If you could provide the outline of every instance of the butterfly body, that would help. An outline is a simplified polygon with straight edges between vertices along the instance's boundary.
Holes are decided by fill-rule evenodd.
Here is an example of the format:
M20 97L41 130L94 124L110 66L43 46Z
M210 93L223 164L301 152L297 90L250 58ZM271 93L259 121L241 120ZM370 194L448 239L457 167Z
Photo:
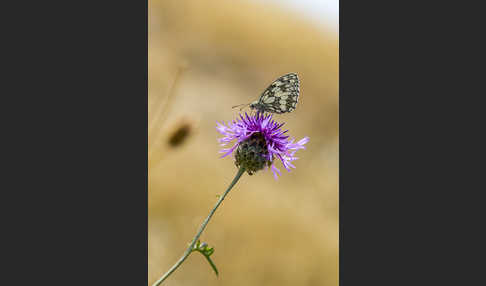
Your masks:
M292 112L296 106L300 92L300 83L297 74L293 73L289 73L276 79L269 87L265 89L258 100L251 103L248 107L261 113L267 112L280 114L283 113Z

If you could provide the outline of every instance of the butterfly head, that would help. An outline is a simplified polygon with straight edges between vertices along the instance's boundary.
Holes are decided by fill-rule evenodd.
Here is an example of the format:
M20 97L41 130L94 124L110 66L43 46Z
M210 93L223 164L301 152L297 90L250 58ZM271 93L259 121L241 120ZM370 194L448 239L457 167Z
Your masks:
M250 102L249 108L250 106L250 109L254 110L254 109L258 110L260 109L260 105L258 100L256 101L255 101L251 103Z

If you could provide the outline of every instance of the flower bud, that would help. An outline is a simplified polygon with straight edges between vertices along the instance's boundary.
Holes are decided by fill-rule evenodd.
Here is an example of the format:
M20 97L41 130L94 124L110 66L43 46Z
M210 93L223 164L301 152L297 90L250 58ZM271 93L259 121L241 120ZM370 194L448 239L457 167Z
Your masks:
M245 168L249 175L251 175L257 171L262 169L271 162L267 160L268 156L268 152L267 143L264 136L259 132L255 132L248 138L240 143L235 153L235 165L239 168L240 166Z

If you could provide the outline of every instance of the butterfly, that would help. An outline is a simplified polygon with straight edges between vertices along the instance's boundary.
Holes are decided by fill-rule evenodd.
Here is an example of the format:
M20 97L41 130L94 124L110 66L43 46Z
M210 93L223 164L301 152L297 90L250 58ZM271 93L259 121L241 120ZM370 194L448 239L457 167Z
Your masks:
M260 96L259 99L249 104L250 109L255 110L259 113L269 112L278 114L291 112L295 109L300 93L300 82L296 73L290 73L280 77L270 84L270 86L265 89Z

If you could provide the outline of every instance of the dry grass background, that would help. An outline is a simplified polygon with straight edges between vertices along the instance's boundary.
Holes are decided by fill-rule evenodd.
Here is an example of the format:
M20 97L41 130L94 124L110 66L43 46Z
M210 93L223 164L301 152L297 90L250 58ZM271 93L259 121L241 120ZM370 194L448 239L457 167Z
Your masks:
M193 253L179 269L165 281L163 285L338 285L338 42L337 35L322 31L300 16L255 2L214 0L210 1L195 0L191 1L149 0L149 262L148 280L150 285L174 264L182 254L211 208L233 178L237 170L231 158L219 159L216 121L230 121L239 113L230 106L254 101L270 82L286 72L297 72L301 80L301 97L296 110L289 114L276 116L297 140L307 135L311 138L306 150L297 151L296 169L289 174L278 164L283 173L279 180L275 181L270 171L261 171L251 177L245 174L217 211L201 238L217 249L212 257L221 272L217 279L205 259L199 253ZM188 136L176 147L168 143L173 133L183 125Z

